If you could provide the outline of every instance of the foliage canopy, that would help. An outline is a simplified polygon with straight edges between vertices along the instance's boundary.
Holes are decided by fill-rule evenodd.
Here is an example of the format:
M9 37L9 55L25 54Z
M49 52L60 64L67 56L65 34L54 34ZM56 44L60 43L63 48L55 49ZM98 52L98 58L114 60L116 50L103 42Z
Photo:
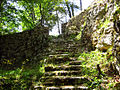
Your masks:
M13 33L20 32L18 31L24 30L28 30L32 29L37 26L39 25L43 26L47 26L52 28L60 19L59 15L57 14L69 14L70 17L71 13L74 17L74 8L79 8L77 7L79 6L75 5L67 0L68 1L60 0L8 0L1 0L0 3L0 35L8 34ZM71 11L68 9L66 8L70 8L71 6Z

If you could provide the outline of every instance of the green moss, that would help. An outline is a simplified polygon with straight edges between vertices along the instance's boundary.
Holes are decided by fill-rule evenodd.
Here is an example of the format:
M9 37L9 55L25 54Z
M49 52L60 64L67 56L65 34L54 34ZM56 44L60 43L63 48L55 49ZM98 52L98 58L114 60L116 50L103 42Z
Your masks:
M75 37L78 41L79 39L80 41L81 37L82 32L81 32Z
M86 52L85 52L81 54L80 55L78 59L79 60L83 61L82 62L82 66L84 67L82 70L82 74L86 75L85 76L93 79L92 84L88 87L93 88L98 88L99 87L101 82L104 82L102 81L103 79L104 78L101 74L98 79L98 75L97 64L99 64L102 72L105 76L106 74L105 73L105 69L106 71L109 67L106 68L106 64L107 66L112 60L113 62L113 58L109 58L109 61L107 58L107 53L100 52L99 50L94 50L96 51ZM111 88L111 86L113 87L115 85L111 85L108 87ZM107 78L109 78L108 75ZM101 77L102 79L100 79Z
M95 50L95 51L85 53L85 52L81 54L80 55L78 59L79 61L80 59L83 63L82 64L85 70L84 70L86 75L88 75L92 77L97 75L98 73L96 68L98 63L102 68L103 71L105 68L104 66L108 64L111 60L113 60L111 57L108 61L107 59L106 55L107 57L107 53L100 52L99 50Z
M110 22L109 18L106 18L104 22L99 22L98 29L105 28L107 28L109 23L110 23Z
M28 68L24 66L23 66L20 68L18 68L14 70L4 70L0 69L0 89L2 90L6 90L7 86L6 88L5 85L9 85L9 89L12 90L10 89L15 90L15 89L20 90L29 89L30 87L29 85L33 86L32 85L37 79L37 82L42 75L43 75L44 71L44 66L42 65L37 65L37 66L29 68Z

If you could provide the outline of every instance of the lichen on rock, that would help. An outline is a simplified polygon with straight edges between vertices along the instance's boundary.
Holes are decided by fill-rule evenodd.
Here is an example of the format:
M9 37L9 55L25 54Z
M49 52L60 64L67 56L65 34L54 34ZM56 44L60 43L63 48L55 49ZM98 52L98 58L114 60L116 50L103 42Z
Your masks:
M105 52L109 50L109 48L113 54L111 54L115 57L120 64L120 62L120 29L120 1L118 0L96 0L90 7L82 12L77 16L73 18L67 23L65 28L69 31L66 32L72 31L70 30L72 29L76 30L74 28L70 28L69 30L69 27L73 26L77 28L76 31L77 31L82 34L78 34L79 38L81 42L79 43L82 43L82 47L84 47L88 49L90 51L95 49L95 48ZM111 47L113 49L110 49Z

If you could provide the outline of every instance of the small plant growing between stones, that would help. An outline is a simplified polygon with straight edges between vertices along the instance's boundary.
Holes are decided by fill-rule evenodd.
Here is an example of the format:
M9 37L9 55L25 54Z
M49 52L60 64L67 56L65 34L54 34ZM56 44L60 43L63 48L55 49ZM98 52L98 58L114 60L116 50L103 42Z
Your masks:
M111 62L112 59L113 61L112 57L107 60L107 53L103 52L105 53L98 51L100 50L94 50L96 51L86 52L85 52L79 55L81 56L77 57L79 58L77 59L82 61L83 71L82 73L87 77L91 78L92 82L91 80L92 84L88 87L93 88L97 88L97 87L101 88L101 86L100 86L104 79L106 75L104 72L106 69L105 65L106 66L109 62ZM99 66L100 71L98 69L97 68L98 64ZM100 76L99 74L101 72Z

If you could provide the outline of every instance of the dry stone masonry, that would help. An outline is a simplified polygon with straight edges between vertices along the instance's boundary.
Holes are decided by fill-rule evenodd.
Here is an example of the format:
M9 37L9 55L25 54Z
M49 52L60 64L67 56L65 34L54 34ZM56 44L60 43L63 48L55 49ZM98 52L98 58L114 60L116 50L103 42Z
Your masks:
M0 61L1 66L3 65L7 65L11 66L14 65L19 66L21 62L27 59L30 60L34 60L40 58L40 56L42 53L44 48L49 44L47 44L48 40L47 42L48 34L48 28L37 27L33 30L29 30L19 33L9 35L5 35L0 37Z
M90 51L95 49L99 49L99 50L104 52L109 51L108 53L113 55L116 59L118 61L117 64L119 64L120 62L120 51L119 47L120 41L119 39L120 35L120 26L119 22L120 10L120 1L118 0L96 0L90 7L82 12L77 16L72 18L66 25L66 28L65 25L63 30L66 31L66 34L70 35L70 33L77 32L81 34L81 43L83 47L88 49ZM120 65L117 65L118 69L119 67L118 71L120 71ZM116 29L117 27L117 31Z

